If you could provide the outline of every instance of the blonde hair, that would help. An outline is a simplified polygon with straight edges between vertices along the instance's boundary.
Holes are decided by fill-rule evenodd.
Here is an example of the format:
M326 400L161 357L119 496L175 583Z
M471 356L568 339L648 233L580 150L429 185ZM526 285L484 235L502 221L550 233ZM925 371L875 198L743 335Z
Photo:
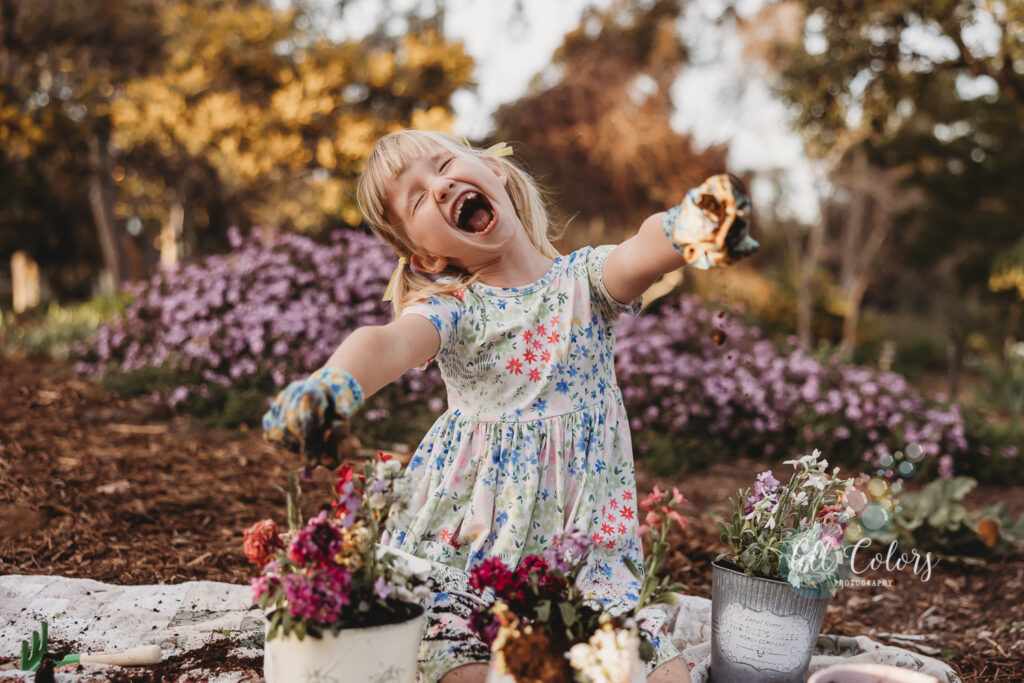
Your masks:
M412 161L436 154L439 147L455 154L469 154L480 158L497 159L507 176L506 190L518 217L525 228L532 244L545 256L556 258L560 255L552 243L548 216L541 190L529 175L506 158L494 155L491 151L472 147L456 137L436 131L404 130L386 135L375 144L358 183L357 201L372 230L395 249L399 257L409 258L418 251L399 221L390 219L387 214L388 193L394 180ZM400 267L393 282L392 302L396 317L407 304L433 295L452 293L474 281L476 277L450 266L442 273L448 277L435 281L409 267Z

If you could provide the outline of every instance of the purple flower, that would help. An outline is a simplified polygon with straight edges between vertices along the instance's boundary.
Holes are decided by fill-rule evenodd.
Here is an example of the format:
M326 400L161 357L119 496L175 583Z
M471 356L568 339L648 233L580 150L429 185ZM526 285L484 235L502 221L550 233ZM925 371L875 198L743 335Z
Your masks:
M571 569L573 564L578 563L589 551L593 542L590 536L574 526L571 526L560 534L556 534L552 540L552 546L543 552L542 556L550 568L563 574L567 574Z
M292 540L288 551L290 559L299 564L325 564L331 562L334 556L343 550L344 542L343 538L339 532L328 520L326 511L322 511L315 517L310 519L305 528L298 532Z
M393 590L392 586L387 582L383 576L379 576L374 585L374 593L383 600L386 600Z
M781 483L773 476L772 470L768 470L757 475L754 486L755 497L758 501L768 497L774 497L777 489Z

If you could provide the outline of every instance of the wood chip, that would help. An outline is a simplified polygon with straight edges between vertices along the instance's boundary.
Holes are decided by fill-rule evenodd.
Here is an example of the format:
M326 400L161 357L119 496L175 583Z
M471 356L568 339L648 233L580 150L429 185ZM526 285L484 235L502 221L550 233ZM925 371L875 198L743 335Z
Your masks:
M168 424L162 424L143 425L127 424L119 424L115 423L106 425L107 429L123 434L130 435L150 435L163 434L168 432Z

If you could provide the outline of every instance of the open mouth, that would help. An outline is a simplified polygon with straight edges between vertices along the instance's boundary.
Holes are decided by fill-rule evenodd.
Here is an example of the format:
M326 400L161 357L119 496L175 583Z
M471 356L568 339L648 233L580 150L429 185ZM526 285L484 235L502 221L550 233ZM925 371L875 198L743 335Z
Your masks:
M495 214L491 205L487 199L475 192L467 192L460 197L455 205L453 222L458 229L473 234L486 232L494 222Z

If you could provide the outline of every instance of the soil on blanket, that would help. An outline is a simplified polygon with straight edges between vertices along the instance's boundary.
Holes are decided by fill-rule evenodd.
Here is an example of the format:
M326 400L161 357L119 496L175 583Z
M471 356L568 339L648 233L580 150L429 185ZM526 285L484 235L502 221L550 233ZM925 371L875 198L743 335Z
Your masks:
M291 455L273 449L252 432L203 429L141 401L126 401L74 376L66 366L44 358L0 357L0 565L0 574L52 574L124 584L169 583L200 579L247 583L252 572L241 551L242 530L268 515L284 521L283 495L276 487L299 462ZM927 583L909 571L876 573L873 578L894 580L892 586L861 586L845 589L831 602L823 631L861 636L912 648L916 644L953 664L967 682L1024 680L1024 553L1009 558L972 568L940 562ZM678 485L690 499L684 511L690 522L686 532L675 531L669 569L697 595L711 595L711 562L722 549L715 525L730 495L750 482L765 464L742 460L719 464L672 480L638 472L641 495L656 484ZM144 673L149 680L172 680L193 665L260 675L261 658L234 658L213 651L188 654L196 661L170 662ZM973 501L1007 500L1014 515L1024 511L1024 488L983 487L971 495ZM331 481L322 470L304 492L304 511L308 514L329 500ZM0 651L0 669L11 664L16 653ZM899 640L893 634L914 634L921 640Z

